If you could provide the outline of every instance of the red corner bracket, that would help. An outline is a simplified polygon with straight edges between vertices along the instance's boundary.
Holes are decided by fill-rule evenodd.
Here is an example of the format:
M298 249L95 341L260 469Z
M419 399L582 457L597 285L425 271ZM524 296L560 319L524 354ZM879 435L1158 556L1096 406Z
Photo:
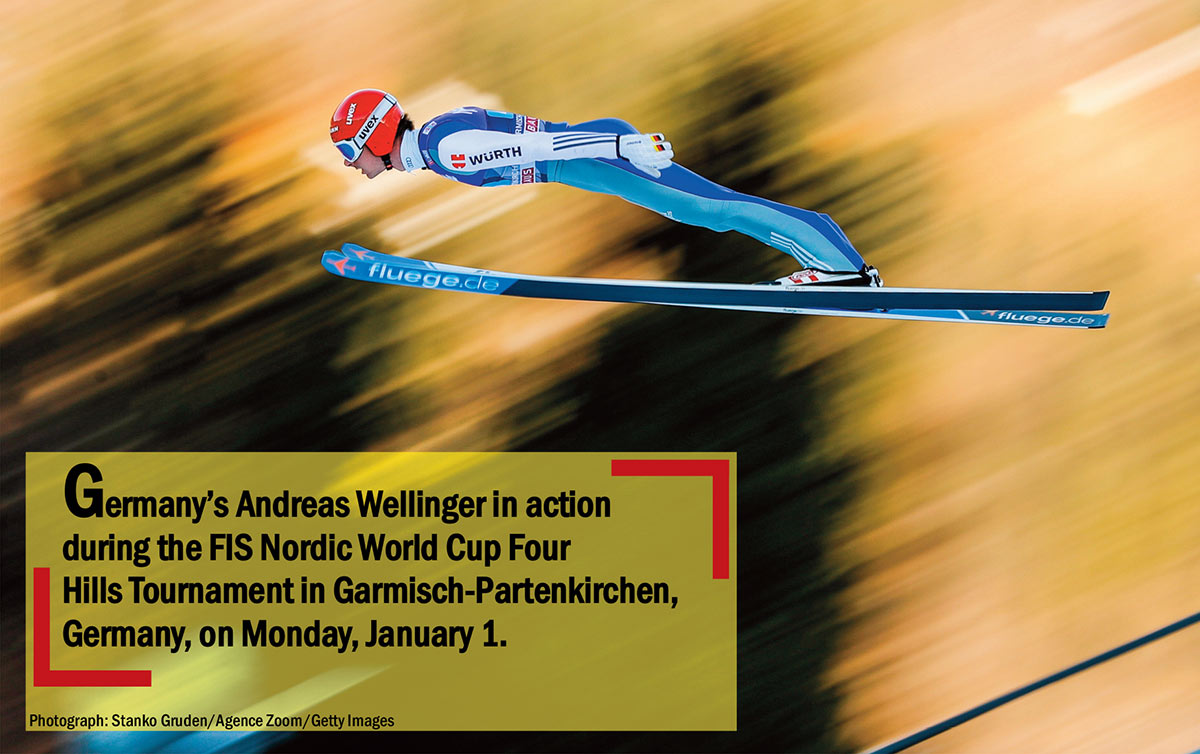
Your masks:
M39 687L151 687L151 670L51 670L50 662L50 568L34 568L34 587L33 686Z
M611 466L611 476L709 476L712 480L712 570L714 579L728 579L730 571L730 465L728 460L722 459L707 460L693 459L612 459Z

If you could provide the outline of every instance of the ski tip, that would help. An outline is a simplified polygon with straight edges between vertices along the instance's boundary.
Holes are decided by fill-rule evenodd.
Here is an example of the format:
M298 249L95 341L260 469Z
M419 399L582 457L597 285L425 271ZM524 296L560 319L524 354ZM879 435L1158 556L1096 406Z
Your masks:
M346 242L341 246L341 252L350 258L360 260L365 260L369 258L378 258L379 254L370 249L354 243Z
M343 276L346 274L345 266L349 259L345 254L340 251L332 250L326 250L322 256L322 265L329 272Z

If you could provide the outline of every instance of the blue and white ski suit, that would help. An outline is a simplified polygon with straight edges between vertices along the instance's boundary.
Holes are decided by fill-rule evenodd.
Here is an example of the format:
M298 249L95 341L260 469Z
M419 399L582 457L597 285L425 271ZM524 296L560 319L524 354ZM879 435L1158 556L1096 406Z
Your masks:
M721 232L735 230L796 258L802 266L825 270L858 271L865 263L841 229L827 215L736 192L712 182L674 163L654 178L616 156L618 136L639 132L629 124L617 119L599 119L574 125L474 107L465 107L434 117L417 131L404 134L401 150L403 167L409 171L424 168L459 182L485 187L532 183L555 182L619 197L679 222Z

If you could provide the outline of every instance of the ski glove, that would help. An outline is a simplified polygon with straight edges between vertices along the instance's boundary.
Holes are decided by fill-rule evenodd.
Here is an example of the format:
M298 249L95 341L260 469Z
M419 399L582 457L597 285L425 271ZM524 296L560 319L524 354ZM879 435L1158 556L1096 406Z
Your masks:
M620 136L617 145L617 156L629 162L636 168L655 178L661 177L661 170L669 166L674 155L671 143L660 133L652 134L629 134Z

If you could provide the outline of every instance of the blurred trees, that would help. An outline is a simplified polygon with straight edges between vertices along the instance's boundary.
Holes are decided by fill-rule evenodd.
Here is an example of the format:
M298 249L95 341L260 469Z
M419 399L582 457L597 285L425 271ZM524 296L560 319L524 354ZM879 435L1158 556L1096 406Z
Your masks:
M236 105L235 88L192 60L182 58L155 35L134 30L107 37L97 50L66 55L42 83L44 138L30 148L46 150L47 172L36 179L36 205L18 221L19 243L6 263L35 294L6 310L0 337L0 413L0 493L6 562L17 562L24 552L24 454L31 450L342 450L359 448L396 427L405 414L402 391L363 399L376 350L397 348L394 338L348 354L355 327L398 301L381 303L376 290L340 284L315 264L323 247L348 232L345 226L332 227L324 238L308 233L301 222L308 200L296 191L298 176L282 171L247 188L218 177L223 123ZM5 609L5 667L20 668L24 657L22 610ZM23 673L4 674L5 720L19 718ZM22 567L3 570L8 608L23 592ZM262 208L284 195L291 212Z
M634 306L592 347L600 350L594 366L574 374L527 411L540 416L517 421L541 427L541 414L565 405L575 407L569 420L524 442L520 450L737 451L739 501L739 731L738 735L642 736L626 744L637 750L744 750L831 751L837 747L831 723L838 696L824 680L839 625L836 601L842 578L831 569L826 552L834 519L853 497L854 461L829 449L823 438L830 415L829 363L819 361L794 371L780 358L795 327L813 327L800 319L750 313ZM790 181L767 146L780 139L768 106L781 96L779 71L728 53L706 56L714 77L691 94L686 108L714 113L701 132L674 136L688 145L689 167L714 181L741 192L785 199ZM639 253L678 253L679 266L672 278L691 280L752 280L776 277L788 261L748 237L666 222L632 240Z
M335 409L360 391L364 361L340 362L353 323L372 314L372 292L338 284L312 264L324 246L347 233L344 225L316 238L303 228L306 198L296 190L297 175L284 171L251 187L239 187L217 176L223 123L236 106L234 89L205 70L187 69L152 35L117 37L95 57L73 57L44 86L58 95L45 100L53 169L37 183L38 205L22 223L29 230L16 254L33 280L48 292L43 305L27 308L17 327L5 328L3 376L8 453L26 448L233 449L307 449L356 447L403 414L398 404L335 418ZM292 207L288 213L263 213L270 202ZM6 474L21 465L15 457L5 455ZM97 67L110 73L100 79L88 73Z

